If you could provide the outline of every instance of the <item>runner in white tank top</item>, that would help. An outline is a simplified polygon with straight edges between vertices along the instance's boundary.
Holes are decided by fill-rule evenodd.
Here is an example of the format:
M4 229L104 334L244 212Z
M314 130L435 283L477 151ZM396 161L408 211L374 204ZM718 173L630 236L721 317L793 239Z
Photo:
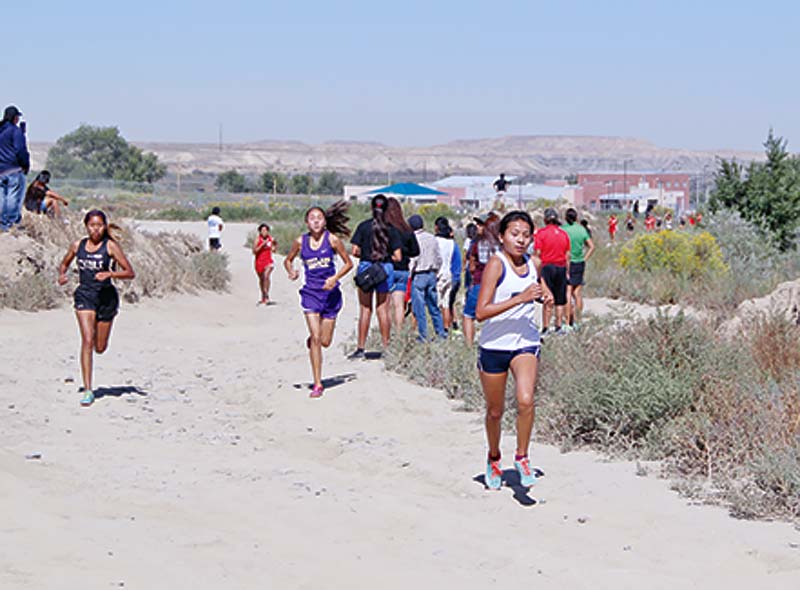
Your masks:
M501 489L503 475L500 450L501 426L505 403L505 390L509 370L514 374L518 409L517 422L517 446L514 464L522 486L529 487L535 483L536 476L530 466L528 455L533 425L534 395L537 377L540 346L539 333L533 318L534 301L542 297L544 301L552 301L552 293L538 280L541 263L537 257L528 258L527 253L533 234L533 222L525 211L512 211L504 216L500 224L501 252L491 258L483 272L476 310L476 319L486 322L480 335L478 367L487 407L486 416L486 431L489 448L485 482L488 489Z

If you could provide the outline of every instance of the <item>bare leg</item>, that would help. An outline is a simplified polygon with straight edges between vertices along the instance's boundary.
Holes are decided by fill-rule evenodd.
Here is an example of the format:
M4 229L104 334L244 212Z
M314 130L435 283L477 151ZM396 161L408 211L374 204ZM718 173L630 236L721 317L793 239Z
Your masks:
M580 323L582 317L583 305L583 292L582 285L580 285L573 288L573 295L575 299L575 304L573 314L575 324L576 323Z
M96 312L89 310L79 310L75 312L79 326L81 337L81 351L80 358L83 386L88 390L92 390L92 365L95 340Z
M517 448L516 453L523 456L528 454L534 421L534 396L538 371L538 359L532 354L523 354L514 358L511 363L511 371L515 379L518 409L517 422Z
M564 323L565 305L557 305L555 307L556 327L558 328L562 327Z
M325 348L329 347L332 341L334 331L336 323L336 318L321 318L321 325L320 336L321 346Z
M95 342L94 349L97 354L103 354L107 348L110 335L113 324L113 320L109 321L96 321L95 326Z
M553 303L546 303L543 305L542 320L542 327L544 331L548 328L553 310Z
M382 341L383 347L387 347L389 343L391 328L391 323L389 309L389 293L376 293L376 313L378 320Z
M504 412L505 394L505 389L508 373L491 374L480 371L480 378L486 402L486 409L485 424L487 441L489 448L489 456L496 457L500 456L500 444L502 417Z
M574 320L573 318L574 314L573 295L573 287L569 285L567 287L567 293L566 316L566 320L568 324L572 324Z
M405 292L399 291L394 291L390 295L392 310L392 314L394 322L394 326L397 331L403 326L405 315Z
M308 341L309 345L309 354L312 370L313 381L315 386L321 385L321 373L322 359L321 344L322 340L321 335L321 320L319 314L313 313L306 313L305 316L310 336Z
M472 345L474 341L475 331L475 319L464 316L462 321L465 341L468 345Z
M441 312L443 320L443 325L445 330L448 331L450 330L452 323L452 316L449 308L446 304L444 307L440 307Z
M359 289L358 288L359 309L358 338L357 347L360 349L364 349L369 330L372 312L372 293L366 293Z
M269 293L271 285L271 275L273 271L274 267L269 265L264 271L263 275L262 290L262 297L265 301L269 301Z
M262 274L257 274L259 284L260 302L264 302L264 273L260 273Z

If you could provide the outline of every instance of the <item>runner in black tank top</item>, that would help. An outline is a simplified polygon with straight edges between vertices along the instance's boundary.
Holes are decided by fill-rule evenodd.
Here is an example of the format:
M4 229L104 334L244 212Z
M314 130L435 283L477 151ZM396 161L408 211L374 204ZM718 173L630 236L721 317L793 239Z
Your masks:
M92 375L93 352L100 354L106 350L114 317L118 312L119 298L111 279L132 279L136 275L118 243L109 235L106 217L102 211L94 210L85 215L84 222L89 235L71 245L60 266L58 283L63 286L68 280L66 272L73 259L77 260L79 275L79 284L74 293L74 306L82 338L81 355L81 365L83 384L81 391L85 394L80 404L87 406L93 404ZM117 265L122 270L116 270Z

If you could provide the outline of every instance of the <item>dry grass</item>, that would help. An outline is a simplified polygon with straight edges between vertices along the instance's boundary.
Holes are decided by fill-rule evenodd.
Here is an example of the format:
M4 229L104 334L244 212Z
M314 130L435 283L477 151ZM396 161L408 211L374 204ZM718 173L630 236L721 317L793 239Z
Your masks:
M63 221L40 215L25 215L19 227L1 238L0 289L0 307L31 311L54 308L68 300L77 283L77 272L73 263L68 286L56 287L59 265L70 244L85 235L81 216L73 213L65 216ZM225 290L230 279L226 257L205 252L200 240L188 234L163 232L155 234L140 232L123 225L116 235L138 276L132 281L117 281L121 297L130 302L135 302L144 297L159 297L171 292L192 292L200 290Z

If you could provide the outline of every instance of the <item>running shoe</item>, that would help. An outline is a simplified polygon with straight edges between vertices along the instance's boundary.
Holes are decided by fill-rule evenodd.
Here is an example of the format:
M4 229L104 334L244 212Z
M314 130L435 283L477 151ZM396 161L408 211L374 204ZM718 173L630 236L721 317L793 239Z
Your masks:
M346 358L350 360L364 359L365 357L365 352L363 348L358 348Z
M322 396L324 391L324 387L321 385L314 385L309 396L309 397L314 398L318 398Z
M92 405L95 399L93 392L89 389L84 389L84 394L80 402L81 406L87 407Z
M519 474L520 480L520 484L524 487L532 487L536 482L536 476L530 466L529 460L528 456L514 462L515 467Z
M487 460L487 465L485 479L485 484L488 489L493 490L497 490L501 489L502 483L502 469L500 460L499 459L495 461Z

